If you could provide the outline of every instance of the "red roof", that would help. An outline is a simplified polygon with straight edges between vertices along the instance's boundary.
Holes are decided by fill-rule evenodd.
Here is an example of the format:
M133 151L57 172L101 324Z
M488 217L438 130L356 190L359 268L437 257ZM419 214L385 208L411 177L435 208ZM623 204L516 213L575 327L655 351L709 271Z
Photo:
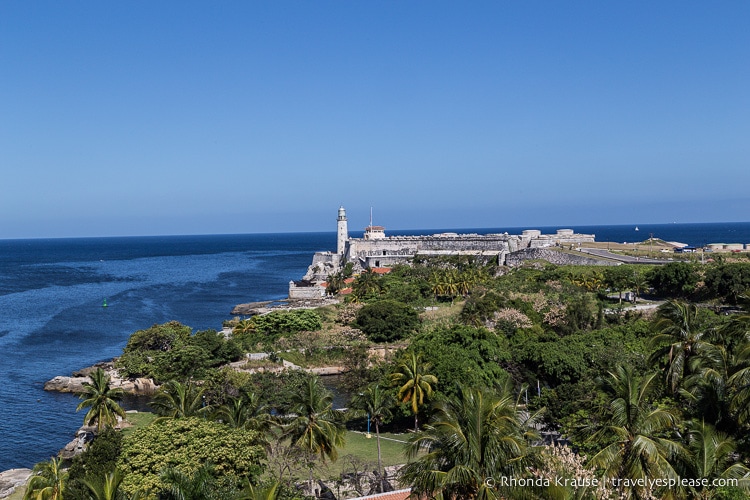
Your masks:
M411 489L404 489L391 492L372 495L365 496L356 498L351 500L406 500L410 497L411 493Z
M369 269L373 272L377 274L386 274L391 272L391 268L383 267L373 267Z

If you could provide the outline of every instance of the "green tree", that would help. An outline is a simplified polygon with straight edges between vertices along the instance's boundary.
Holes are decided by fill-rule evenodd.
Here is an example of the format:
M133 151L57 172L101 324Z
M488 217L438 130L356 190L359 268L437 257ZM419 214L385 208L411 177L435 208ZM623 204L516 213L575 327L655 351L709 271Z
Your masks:
M737 446L735 440L726 434L718 431L712 426L703 422L693 421L689 427L688 436L688 445L691 452L690 471L692 477L711 480L721 478L730 478L739 479L747 476L750 472L742 463L733 458L737 456ZM713 498L714 488L703 488L696 486L692 492L695 498Z
M294 445L312 454L317 455L325 461L326 457L334 462L338 455L337 448L343 446L345 429L340 422L340 416L337 411L333 409L333 399L331 393L324 388L317 377L311 377L294 396L292 402L292 412L295 416L291 419L285 427L285 432L291 439Z
M175 467L168 467L161 472L160 477L164 486L159 495L160 500L221 500L222 497L218 494L216 482L214 475L214 467L209 463L205 463L192 473L187 473Z
M695 264L680 262L673 262L662 266L655 266L648 274L648 280L651 285L660 296L669 297L686 297L693 293L699 280L699 275Z
M619 491L633 498L647 498L651 488L642 485L656 478L676 480L680 477L673 464L686 459L688 452L675 438L680 418L669 409L654 407L648 399L656 389L657 373L638 377L631 368L619 366L605 379L601 381L602 387L611 397L607 415L590 425L585 432L592 432L589 441L604 447L590 459L593 465L602 469L607 478L632 480L627 486L620 483Z
M619 302L622 303L622 292L629 286L631 275L631 271L628 266L619 265L617 266L607 267L604 271L604 278L605 282L610 289L619 293Z
M111 388L109 384L110 378L108 374L100 368L98 368L89 375L91 382L84 382L83 387L83 392L80 397L83 401L78 405L76 411L79 411L85 408L89 408L84 418L84 425L93 425L95 422L97 426L97 433L101 433L105 427L114 427L117 423L117 416L124 419L126 415L125 412L117 402L124 396L124 391L119 388Z
M24 495L24 500L63 500L63 494L68 476L68 472L63 469L63 463L62 459L53 458L49 461L39 463L34 466L32 475L26 487L26 491Z
M432 498L455 499L492 499L507 498L507 488L488 482L486 478L513 477L522 478L530 464L530 450L526 438L533 436L524 423L531 423L521 411L506 385L498 395L488 391L461 387L455 397L435 403L435 412L427 425L408 439L407 455L410 460L403 468L402 476L416 494Z
M222 421L231 427L238 428L242 428L257 431L266 443L268 438L272 435L273 431L279 429L280 425L277 419L271 415L270 410L261 400L257 394L252 392L247 392L239 397L231 398L223 405L218 409L217 414Z
M191 380L185 384L175 380L171 380L158 390L151 403L151 407L155 409L161 416L161 418L179 418L190 417L205 414L209 409L204 403L203 393L205 389L197 387Z
M240 493L232 500L277 500L280 498L281 490L279 481L264 485L253 485L248 479Z
M84 481L96 483L101 483L107 474L115 470L117 461L122 448L123 433L107 427L103 432L97 434L95 438L82 453L74 458L69 470L69 475L64 493L66 498L86 498L89 490Z
M356 277L352 287L354 296L361 301L365 301L371 298L378 297L382 290L381 277L372 270L368 268Z
M384 300L363 306L357 313L355 325L363 331L372 342L393 342L407 337L419 328L420 321L417 312L411 306L392 300Z
M334 295L335 294L345 287L345 279L342 271L330 274L326 279L326 293Z
M90 499L94 500L124 500L125 496L120 490L123 477L116 468L103 476L100 480L87 479L83 481L89 490Z
M701 325L697 305L675 301L669 301L659 307L657 319L654 326L657 333L651 338L650 345L654 350L650 358L652 362L666 360L666 380L671 391L676 392L683 379L688 373L689 361L691 357L707 354L714 346L705 339L706 335Z
M363 393L356 396L353 400L351 405L353 409L358 410L357 414L366 414L368 419L374 424L376 433L378 465L378 474L382 474L383 470L382 465L381 448L379 428L381 424L386 423L392 418L392 409L395 404L395 399L391 393L381 388L379 384L371 384Z
M256 327L255 322L250 319L242 319L236 324L232 330L233 334L236 335L251 333L255 331Z
M317 377L309 378L307 382L293 398L292 412L295 416L286 425L285 433L289 436L293 445L311 455L317 455L324 463L327 458L334 461L338 458L338 448L343 447L344 443L345 428L341 422L342 415L332 408L333 400L331 393L324 388ZM312 462L310 462L309 491L313 492Z
M255 482L263 470L264 452L256 432L244 429L234 429L222 424L195 417L187 417L177 419L167 419L136 429L125 438L117 466L124 476L121 489L129 494L141 489L152 495L165 488L166 484L159 474L165 467L173 467L185 474L191 475L207 462L213 464L217 481L217 489L226 492L246 477Z
M740 299L750 288L750 265L745 263L731 263L712 266L705 272L705 286L711 296L725 299L734 304L736 304Z
M403 403L409 403L415 419L415 431L418 431L418 415L419 407L425 403L425 400L431 397L433 393L434 387L438 383L438 379L429 372L431 365L422 361L421 355L411 351L397 366L397 371L391 375L391 380L393 384L399 387L397 394L397 398Z
M450 327L438 327L414 336L410 343L409 351L428 353L431 365L431 373L440 381L459 381L464 385L476 387L483 386L491 387L503 382L509 376L502 367L510 361L509 343L505 336L499 335L484 328L479 328L458 325ZM455 384L441 384L441 392L452 395L455 391Z

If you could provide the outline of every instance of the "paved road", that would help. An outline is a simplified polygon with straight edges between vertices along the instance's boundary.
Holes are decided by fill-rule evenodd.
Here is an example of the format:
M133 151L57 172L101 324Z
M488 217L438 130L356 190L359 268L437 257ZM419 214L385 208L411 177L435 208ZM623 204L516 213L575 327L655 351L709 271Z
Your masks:
M619 261L624 263L633 264L665 264L671 261L660 259L653 259L616 254L610 252L604 249L581 248L580 251L585 253L600 257Z

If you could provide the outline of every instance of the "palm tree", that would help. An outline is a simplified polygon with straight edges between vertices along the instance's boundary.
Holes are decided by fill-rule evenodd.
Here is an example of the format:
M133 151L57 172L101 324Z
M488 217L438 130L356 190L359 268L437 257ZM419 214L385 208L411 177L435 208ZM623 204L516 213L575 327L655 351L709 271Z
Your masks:
M712 349L712 344L704 340L704 334L699 325L697 305L674 301L668 301L658 309L658 318L654 326L658 332L650 341L651 348L655 349L650 358L653 363L666 358L667 362L666 373L666 380L672 392L676 392L683 378L687 375L688 361L691 357L704 354Z
M335 294L339 291L345 287L345 280L344 275L342 271L336 273L330 274L326 279L327 286L326 287L326 293Z
M232 334L242 334L249 333L255 331L256 327L255 323L250 319L242 319L236 324L232 330Z
M49 462L43 462L39 463L34 466L33 473L26 487L26 491L23 498L25 500L63 500L63 493L68 476L68 472L62 469L63 459L52 458Z
M90 491L90 493L92 500L122 500L122 494L118 491L123 478L123 477L116 468L114 470L106 474L102 481L93 481L85 479L83 481Z
M200 415L205 413L210 409L204 404L203 395L204 389L196 387L191 381L184 384L175 380L170 380L158 391L150 405L161 414L161 418L181 418Z
M173 467L169 467L163 470L160 477L167 487L160 492L159 498L163 500L211 500L219 498L215 487L214 468L212 464L207 463L198 468L193 474L187 474Z
M435 296L435 300L444 293L444 286L443 282L442 275L436 271L433 271L430 275L429 279L430 289Z
M285 431L294 446L312 455L317 455L325 462L326 458L335 461L338 457L337 448L344 446L345 429L340 420L341 414L333 409L333 399L331 393L324 388L317 377L310 377L297 393L293 395L291 412L295 415L286 426ZM310 462L309 492L313 492L312 462Z
M418 413L419 407L423 405L426 398L432 397L433 388L438 382L437 378L428 372L431 367L429 364L421 362L421 354L411 352L398 366L397 371L391 375L391 380L394 385L400 385L397 395L398 400L404 403L409 403L414 414L415 422L415 431L418 431Z
M292 406L291 413L295 415L285 427L286 434L290 436L293 444L306 451L319 456L325 461L326 457L334 462L338 457L337 448L343 446L345 429L339 420L340 415L332 406L333 399L331 393L324 388L317 377L310 377L302 387L300 391L292 396Z
M429 423L411 437L407 446L407 455L410 461L403 467L402 476L417 495L448 500L471 499L492 499L505 498L508 493L501 486L488 482L486 478L513 477L522 477L531 463L531 449L525 438L527 434L524 422L530 423L539 416L524 418L519 406L507 387L501 388L498 394L484 390L459 387L457 395L449 400L437 402L434 406L436 410Z
M369 295L374 294L376 295L380 293L382 288L380 277L374 270L367 268L365 271L358 275L353 284L353 295L361 299Z
M78 405L76 411L79 411L85 408L90 408L84 418L84 425L90 425L97 424L97 433L101 433L104 427L114 427L117 423L117 415L125 419L125 412L117 402L124 396L124 391L120 388L111 389L109 384L110 378L108 374L99 367L94 372L89 375L91 382L84 382L83 387L84 391L80 397L83 401Z
M246 484L242 490L233 500L277 500L281 492L279 482L274 482L269 485L257 486L252 485L249 480L246 480Z
M602 388L612 396L609 406L609 415L599 423L592 424L586 431L590 433L589 442L605 446L590 459L592 464L603 469L606 478L629 479L635 481L646 481L657 478L678 480L678 474L672 464L688 456L687 450L679 443L668 436L677 432L678 418L671 410L652 407L648 399L656 387L657 374L653 373L642 378L637 377L631 368L619 366L604 380L600 381ZM624 493L636 498L647 496L649 488L621 486Z
M731 478L740 479L750 474L750 470L741 463L731 459L735 456L737 447L734 439L727 435L718 431L712 426L703 422L692 422L689 428L688 438L689 448L692 453L691 470L693 477L704 479ZM696 498L710 498L713 491L704 489L694 492Z
M271 415L267 406L261 402L258 395L248 391L245 395L235 398L230 398L228 402L220 407L217 412L218 417L225 423L231 427L236 428L243 428L253 430L259 433L266 444L268 443L267 438L274 430L280 427L278 421Z
M359 414L366 413L368 418L375 425L377 446L378 468L378 474L382 474L382 468L381 447L379 429L380 424L385 422L392 418L392 414L391 409L395 403L395 399L391 393L382 389L379 384L372 384L361 394L354 398L352 402L352 406Z

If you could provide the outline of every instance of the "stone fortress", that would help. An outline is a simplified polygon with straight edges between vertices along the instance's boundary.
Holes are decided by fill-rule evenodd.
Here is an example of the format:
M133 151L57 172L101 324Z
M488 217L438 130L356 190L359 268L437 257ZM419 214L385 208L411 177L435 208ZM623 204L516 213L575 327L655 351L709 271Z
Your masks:
M362 238L349 238L346 212L343 206L338 209L337 226L337 248L335 253L330 251L316 252L305 276L299 281L291 281L289 287L289 299L318 299L324 296L326 279L343 268L348 263L352 263L356 272L369 268L389 267L398 264L408 264L416 255L427 256L452 255L474 255L495 258L501 266L515 261L513 254L529 249L539 249L560 246L573 246L582 243L594 243L595 235L577 234L571 229L558 229L556 234L543 234L538 230L524 230L521 235L499 234L474 234L442 233L423 236L386 236L384 227L373 225L371 220Z

